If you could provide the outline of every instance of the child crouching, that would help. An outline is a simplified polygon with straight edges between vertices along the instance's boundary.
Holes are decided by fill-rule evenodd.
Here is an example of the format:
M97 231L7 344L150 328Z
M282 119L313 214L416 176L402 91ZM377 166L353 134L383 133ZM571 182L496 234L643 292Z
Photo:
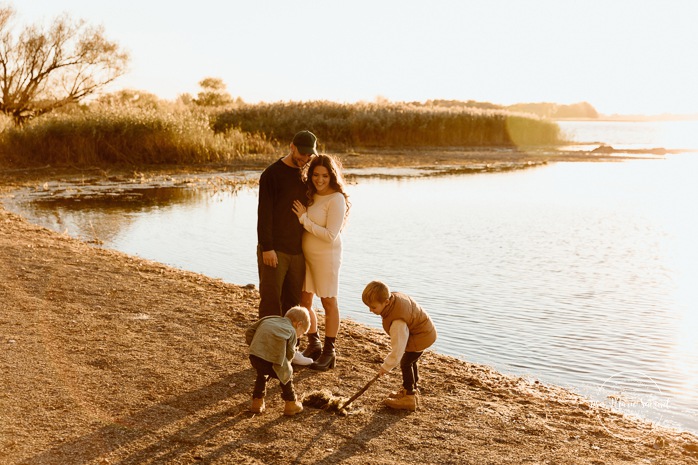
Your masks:
M403 386L399 391L391 393L384 401L385 405L391 408L415 411L418 404L418 384L419 379L417 361L425 350L433 344L438 336L430 316L410 297L402 293L396 292L391 293L387 285L379 281L372 281L365 288L362 295L362 300L369 308L371 312L381 316L383 328L390 336L391 350L378 371L381 377L399 364L402 372Z
M266 384L269 378L279 379L282 392L281 398L285 401L284 415L295 415L303 410L302 404L297 401L292 381L293 371L291 361L295 355L297 339L308 331L310 324L309 312L303 307L297 306L288 310L284 316L268 316L259 320L246 330L246 341L249 346L249 355L250 361L257 374L252 397L253 397L249 410L254 413L262 413L265 409L264 399L266 392Z

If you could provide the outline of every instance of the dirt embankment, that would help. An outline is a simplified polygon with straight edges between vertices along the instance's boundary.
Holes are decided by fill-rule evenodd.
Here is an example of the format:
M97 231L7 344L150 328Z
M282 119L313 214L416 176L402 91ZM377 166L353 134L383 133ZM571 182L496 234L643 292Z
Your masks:
M242 331L255 320L258 292L88 244L35 226L0 207L0 464L337 464L511 464L534 463L569 464L667 464L698 463L698 438L692 434L668 430L602 410L564 389L498 373L494 369L427 352L420 367L423 389L419 411L413 413L388 410L380 402L401 383L397 372L382 378L357 400L346 418L309 407L296 417L284 417L278 384L270 383L265 414L255 416L247 412L254 375L248 361ZM298 394L326 389L347 398L372 378L388 349L388 337L379 331L345 320L338 340L338 367L323 374L304 369L295 375ZM13 185L41 182L61 173L6 172L0 176L0 194Z

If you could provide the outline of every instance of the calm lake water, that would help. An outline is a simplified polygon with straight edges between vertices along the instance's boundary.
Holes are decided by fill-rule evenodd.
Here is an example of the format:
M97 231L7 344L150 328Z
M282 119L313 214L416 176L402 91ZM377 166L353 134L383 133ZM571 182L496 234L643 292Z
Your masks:
M562 385L606 405L621 394L627 402L609 405L663 424L698 431L698 245L697 184L698 152L660 158L612 163L558 163L520 171L430 178L377 179L360 177L350 188L352 212L344 234L344 253L339 300L342 315L379 328L379 321L361 304L361 290L372 278L386 281L392 288L412 295L432 315L440 334L434 350L510 373ZM98 238L112 248L239 284L258 283L255 254L257 189L230 192L168 188L143 193L148 201L95 203L86 200L55 204L16 202L6 205L37 223L87 239ZM587 123L563 122L563 129L581 144L603 142L616 146L683 148L698 147L698 123ZM652 140L647 134L663 135Z

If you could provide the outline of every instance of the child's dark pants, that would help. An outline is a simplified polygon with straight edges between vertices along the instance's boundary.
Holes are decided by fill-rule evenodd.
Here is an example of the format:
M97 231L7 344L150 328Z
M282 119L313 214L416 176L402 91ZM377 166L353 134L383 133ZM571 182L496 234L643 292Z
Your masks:
M423 352L405 352L400 362L400 367L402 372L403 382L403 386L407 394L412 395L415 393L418 388L418 383L419 377L418 373L417 360L419 359Z
M272 363L254 355L249 356L252 366L256 369L257 375L253 392L253 398L264 398L266 393L266 384L269 378L279 379L273 368L273 364ZM287 384L280 383L282 391L282 399L286 401L295 401L296 399L292 380L289 380Z

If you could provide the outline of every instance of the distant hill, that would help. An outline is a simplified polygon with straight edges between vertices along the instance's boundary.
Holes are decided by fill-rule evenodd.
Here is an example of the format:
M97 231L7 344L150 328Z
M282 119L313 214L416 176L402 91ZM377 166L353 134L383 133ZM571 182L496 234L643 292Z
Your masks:
M523 103L511 105L506 107L507 110L525 113L531 113L543 117L553 119L586 118L590 118L594 119L600 116L593 106L587 102L581 102L573 104L541 103Z
M600 114L589 102L581 102L573 104L561 104L545 102L533 103L521 103L510 105L500 105L488 102L451 100L428 100L424 103L414 102L410 104L417 106L434 107L471 108L485 110L503 110L520 113L526 113L549 119L593 119L603 121L669 121L698 120L698 113L686 114L678 114L668 113L647 115L637 114Z
M698 121L698 113L688 114L680 114L664 113L662 114L647 115L637 114L603 114L599 115L599 120L608 121Z
M435 100L427 100L424 104L414 103L418 105L438 107L472 108L488 110L506 110L506 107L501 105L495 104L488 102L480 102L472 100L465 101L437 99Z
M521 103L507 106L495 104L488 102L480 102L472 100L465 101L453 100L428 100L422 105L427 106L450 107L464 107L488 110L506 110L519 113L528 113L545 118L554 119L572 119L576 118L585 119L597 119L599 115L595 108L587 102L583 102L572 104L561 104L544 102L538 103Z

